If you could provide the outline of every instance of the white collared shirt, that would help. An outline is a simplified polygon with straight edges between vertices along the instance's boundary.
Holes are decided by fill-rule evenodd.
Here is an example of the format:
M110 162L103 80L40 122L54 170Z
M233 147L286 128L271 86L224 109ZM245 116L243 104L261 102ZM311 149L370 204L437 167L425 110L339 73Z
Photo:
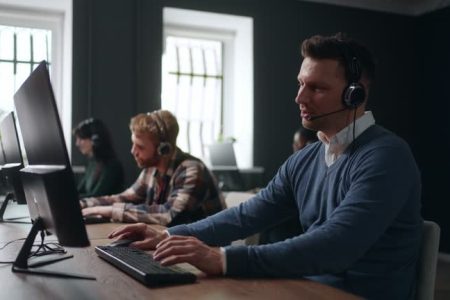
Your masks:
M358 118L355 122L351 122L348 126L344 128L340 131L334 136L329 140L324 133L320 131L317 134L318 138L325 146L325 162L328 167L332 165L340 156L351 143L362 133L371 126L375 124L375 120L371 111L366 111L362 117ZM355 133L353 137L353 126L355 123Z

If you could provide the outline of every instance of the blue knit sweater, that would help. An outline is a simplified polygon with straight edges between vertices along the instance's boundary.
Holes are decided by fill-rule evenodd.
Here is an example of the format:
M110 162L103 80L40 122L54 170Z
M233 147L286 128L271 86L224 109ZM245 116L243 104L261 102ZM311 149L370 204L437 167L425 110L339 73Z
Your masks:
M422 219L420 215L420 200L421 186L419 172L408 145L397 136L377 125L373 125L360 135L330 168L325 165L323 144L317 142L292 155L281 167L269 185L253 198L237 207L223 211L211 217L189 225L182 225L169 229L170 235L193 235L210 245L226 245L231 241L248 236L289 217L298 211L304 234L278 243L256 246L226 246L227 276L274 277L305 277L331 285L370 299L412 299L414 292L417 260L422 228Z

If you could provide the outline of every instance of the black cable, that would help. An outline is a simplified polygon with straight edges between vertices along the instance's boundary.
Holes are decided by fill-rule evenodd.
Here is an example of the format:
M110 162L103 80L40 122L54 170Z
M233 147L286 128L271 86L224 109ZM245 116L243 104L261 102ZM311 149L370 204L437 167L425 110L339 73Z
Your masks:
M33 245L39 247L34 251L30 253L29 257L38 257L53 254L66 254L67 252L60 244L53 242L44 243L45 237L45 232L41 230L40 234L41 238L41 243L38 245Z
M12 243L23 240L25 240L25 238L18 238L20 239L13 240L8 242L4 245L0 247L0 250L3 250L7 246Z
M18 241L25 240L25 238L18 238L20 239L13 240L8 242L4 245L0 247L0 250L4 250L7 246L13 243ZM16 261L0 261L0 264L11 264L15 262Z
M54 254L66 254L67 252L64 247L59 244L55 242L50 242L44 243L45 237L45 233L46 232L42 231L40 232L41 240L40 244L33 245L33 247L37 247L38 248L34 251L30 253L29 258L33 257L37 257ZM19 241L26 240L26 238L20 238L8 242L2 246L0 247L0 251L3 250L9 245L15 242ZM12 264L16 261L15 260L13 261L0 261L0 264Z
M354 153L356 145L355 146L356 130L355 132L356 124L356 116L357 110L355 107L353 117L353 134L351 146L351 150L350 155L352 155Z
M12 264L16 261L0 261L0 264Z

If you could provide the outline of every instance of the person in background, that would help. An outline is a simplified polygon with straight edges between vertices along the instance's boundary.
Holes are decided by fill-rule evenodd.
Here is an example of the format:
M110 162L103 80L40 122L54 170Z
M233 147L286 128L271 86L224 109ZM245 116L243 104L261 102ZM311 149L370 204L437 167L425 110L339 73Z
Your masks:
M132 146L131 153L134 157L138 166L143 170L133 185L121 193L107 196L86 198L80 200L83 216L100 215L116 222L142 222L167 226L188 223L201 219L220 211L225 207L223 198L218 188L215 178L202 161L182 151L176 145L179 128L176 118L172 113L166 110L160 110L149 113L139 114L132 118L130 124Z
M76 141L76 145L80 151L88 160L85 172L78 184L78 192L81 197L85 197L96 196L115 193L123 189L124 177L122 165L115 154L110 135L105 125L100 119L90 118L79 123L73 131Z
M303 59L298 77L298 92L295 100L303 126L318 132L319 142L309 145L288 158L268 185L251 199L198 222L162 230L142 224L122 226L111 232L110 238L131 238L138 239L130 246L145 249L156 249L152 256L164 266L187 262L208 274L247 277L303 277L339 288L367 299L415 299L417 268L423 224L421 213L421 183L419 170L408 144L398 136L377 124L372 113L365 110L375 70L373 57L365 46L338 33L333 36L314 36L303 41L301 51ZM298 213L304 232L297 236L272 244L252 246L227 246L230 241L244 238L291 217Z
M314 142L318 141L317 134L317 132L306 128L301 125L295 133L294 132L292 147L294 153L297 151L302 149L307 145Z

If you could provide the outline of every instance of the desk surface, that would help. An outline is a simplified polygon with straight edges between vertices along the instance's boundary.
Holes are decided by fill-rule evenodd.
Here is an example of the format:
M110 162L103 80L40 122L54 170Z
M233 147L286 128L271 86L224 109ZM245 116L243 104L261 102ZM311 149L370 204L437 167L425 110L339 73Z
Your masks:
M246 279L219 277L210 277L200 274L197 283L193 284L154 288L148 288L98 257L94 251L94 246L106 244L110 242L106 237L110 231L118 225L112 223L108 224L98 224L86 225L91 242L91 246L86 248L66 248L75 257L46 267L48 269L96 276L97 281L54 278L16 273L12 273L10 264L0 264L0 299L163 299L285 299L359 299L354 296L334 288L311 281L300 279ZM11 240L27 237L31 224L14 224L2 223L0 227L0 246ZM4 249L0 251L0 261L14 260L23 242L17 242L9 245ZM12 210L23 211L23 206L12 207Z
M214 172L215 171L238 171L242 173L248 173L263 174L264 172L264 167L259 166L243 168L240 168L236 166L209 166L210 170Z

